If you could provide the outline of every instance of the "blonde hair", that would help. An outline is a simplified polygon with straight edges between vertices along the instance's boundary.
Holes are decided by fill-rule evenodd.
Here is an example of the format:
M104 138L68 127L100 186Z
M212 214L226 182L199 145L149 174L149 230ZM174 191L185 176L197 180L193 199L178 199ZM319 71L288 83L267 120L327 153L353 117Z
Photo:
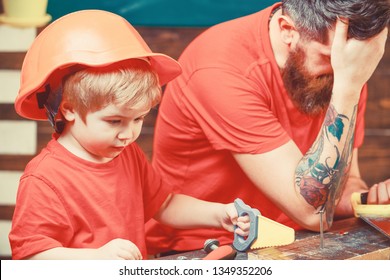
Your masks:
M110 104L114 104L120 106L128 106L131 108L153 107L159 103L161 98L161 89L157 75L148 62L138 59L132 59L132 60L104 67L96 68L88 68L77 72L69 76L64 80L63 87L63 102L68 102L84 120L88 112L94 112L103 108Z

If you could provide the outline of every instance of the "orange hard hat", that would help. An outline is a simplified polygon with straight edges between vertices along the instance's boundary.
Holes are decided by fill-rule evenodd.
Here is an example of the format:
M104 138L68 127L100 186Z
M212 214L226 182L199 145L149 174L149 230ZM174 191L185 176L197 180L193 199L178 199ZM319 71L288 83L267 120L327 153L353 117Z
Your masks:
M45 92L49 88L56 88L61 82L63 77L77 70L88 67L101 67L135 58L146 58L159 76L160 85L163 85L173 79L181 73L181 68L178 62L169 56L159 53L153 53L143 39L131 24L120 16L110 12L99 10L83 10L66 15L58 19L45 28L36 38L29 49L24 59L21 71L20 89L15 101L16 112L23 117L36 120L47 120L46 112L39 99L39 92Z

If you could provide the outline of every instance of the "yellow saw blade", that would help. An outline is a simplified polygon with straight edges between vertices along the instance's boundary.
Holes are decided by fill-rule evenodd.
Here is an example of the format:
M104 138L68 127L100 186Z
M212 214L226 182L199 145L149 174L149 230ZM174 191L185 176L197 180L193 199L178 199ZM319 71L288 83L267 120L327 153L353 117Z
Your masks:
M294 229L279 223L263 216L259 215L257 225L257 238L250 247L251 249L255 249L267 247L281 246L290 244L295 241L295 233Z

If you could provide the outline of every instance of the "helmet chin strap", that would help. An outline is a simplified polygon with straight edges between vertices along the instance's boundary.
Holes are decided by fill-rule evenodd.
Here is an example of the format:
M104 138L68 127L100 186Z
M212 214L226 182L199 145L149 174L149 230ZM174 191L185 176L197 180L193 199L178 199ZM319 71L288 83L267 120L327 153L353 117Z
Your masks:
M46 114L51 125L57 133L61 133L64 128L64 120L56 119L59 109L62 98L62 87L60 84L56 89L52 90L50 85L45 85L45 92L40 92L42 93L37 94L39 107L41 108L45 108Z

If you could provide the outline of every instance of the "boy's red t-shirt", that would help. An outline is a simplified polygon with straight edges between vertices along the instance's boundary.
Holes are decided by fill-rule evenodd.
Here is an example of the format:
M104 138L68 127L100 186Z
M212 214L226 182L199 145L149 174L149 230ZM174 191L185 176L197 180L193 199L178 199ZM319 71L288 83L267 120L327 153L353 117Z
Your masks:
M153 170L142 150L134 143L127 147L118 157L107 163L99 164L86 161L75 156L53 139L27 166L20 180L15 211L9 236L13 259L22 259L40 252L56 247L79 248L98 248L110 241L117 238L127 239L134 243L140 250L144 258L147 258L144 225L146 221L153 217L167 197L171 190Z

